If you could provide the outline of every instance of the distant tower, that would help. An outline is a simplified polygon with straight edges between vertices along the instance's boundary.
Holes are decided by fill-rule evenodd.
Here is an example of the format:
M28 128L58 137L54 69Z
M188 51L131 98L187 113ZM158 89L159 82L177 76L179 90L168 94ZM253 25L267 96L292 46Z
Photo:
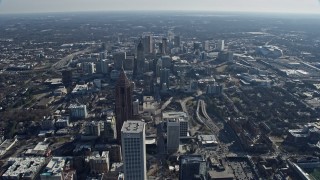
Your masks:
M162 89L166 89L169 88L169 74L170 70L166 68L162 69L160 71L160 86Z
M168 45L167 38L162 38L162 49L161 53L162 55L166 55L167 53Z
M144 45L143 43L144 47L144 50L145 54L152 54L153 52L153 39L152 35L146 35L144 38Z
M181 40L180 36L174 36L174 47L180 47L181 41Z
M65 70L63 71L62 72L62 81L65 87L70 87L72 84L72 70Z
M132 117L133 110L132 109L132 88L131 83L126 76L124 70L122 70L120 74L119 78L116 84L115 91L115 99L116 121L117 139L119 143L121 140L121 130L123 123Z
M224 40L220 40L219 42L218 40L217 49L219 51L223 51L224 49Z
M125 180L145 180L147 179L146 172L146 157L145 134L145 123L140 121L126 121L123 125L121 132L122 151L124 166L124 172Z
M201 43L199 42L194 42L194 51L199 50L200 50Z
M140 41L137 47L137 73L135 74L140 75L144 73L145 62L144 47L141 41Z
M208 40L207 39L204 43L204 49L205 51L209 51L210 49L210 45Z
M115 69L120 71L126 58L126 52L117 52L113 54L114 64Z

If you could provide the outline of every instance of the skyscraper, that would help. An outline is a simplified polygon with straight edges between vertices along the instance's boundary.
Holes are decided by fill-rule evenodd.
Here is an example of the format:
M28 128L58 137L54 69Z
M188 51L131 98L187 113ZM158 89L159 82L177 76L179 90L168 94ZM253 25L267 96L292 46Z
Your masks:
M168 50L168 45L167 38L162 38L162 49L161 53L162 55L166 55Z
M146 35L144 38L144 45L143 43L144 47L144 50L145 54L149 54L153 53L153 39L152 35Z
M144 73L145 62L144 47L141 41L140 41L137 47L137 71L136 73L138 76Z
M180 157L180 164L179 162L180 171L179 180L198 180L207 179L207 167L206 160L200 155L183 155L181 156Z
M180 124L178 119L167 119L167 151L169 154L174 153L179 149L180 139Z
M210 49L210 44L208 43L210 43L207 39L204 43L204 49L205 51L209 51Z
M160 86L162 89L166 89L169 88L169 72L170 70L166 68L162 69L160 71L161 74L160 75Z
M63 71L62 72L62 81L65 87L70 87L72 84L72 70L65 70Z
M219 40L217 44L217 50L219 51L223 51L224 49L224 40Z
M119 143L121 140L121 129L124 122L131 118L132 118L132 88L131 83L126 76L124 70L122 70L118 79L115 90L116 90L115 95L115 99L116 121L117 139Z
M109 64L108 60L102 60L100 61L101 65L101 73L103 74L107 74L109 70L109 66L108 62Z
M180 36L174 36L174 47L180 47L181 41L181 40Z
M122 129L121 130L121 136L122 148L124 167L124 175L126 180L145 180L147 179L146 172L146 157L145 134L145 123L140 121L126 121L123 125Z
M83 72L87 74L94 74L95 72L95 63L91 62L84 62L83 65Z
M126 58L126 52L117 52L113 54L114 64L114 66L116 70L121 70L124 62Z

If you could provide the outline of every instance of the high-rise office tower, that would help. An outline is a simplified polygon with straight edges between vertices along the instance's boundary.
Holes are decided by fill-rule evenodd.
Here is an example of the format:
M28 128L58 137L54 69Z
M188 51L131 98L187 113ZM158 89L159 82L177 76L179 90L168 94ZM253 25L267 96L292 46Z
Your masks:
M99 122L93 121L92 122L88 122L85 124L84 125L84 131L85 135L90 136L97 136L97 137L101 135L101 127Z
M166 68L162 69L160 71L160 86L162 89L166 89L169 88L169 72L170 70Z
M172 58L169 56L162 56L161 58L162 64L162 68L164 68L171 69L172 63Z
M134 55L130 56L132 55L128 56L128 54L123 64L123 67L125 70L132 71L134 70Z
M143 42L144 50L145 54L152 54L153 52L153 39L152 35L146 35L144 38L144 44Z
M174 47L180 47L181 41L181 37L179 36L174 36Z
M144 73L145 72L149 72L150 68L149 70L149 61L145 61Z
M115 95L115 99L116 121L117 139L119 143L121 140L121 128L124 122L131 118L132 118L132 88L131 83L126 76L124 70L122 70L116 84L115 91L116 89Z
M200 155L183 155L179 158L180 160L179 165L180 169L179 172L180 170L179 180L186 180L207 179L207 163L205 159Z
M137 98L136 101L133 102L133 114L134 116L139 115L139 101Z
M107 117L107 121L104 122L104 133L103 131L104 138L105 140L110 141L114 140L116 137L116 124L115 119L116 118L108 116L110 117Z
M144 74L144 94L146 95L150 95L154 92L153 91L154 86L153 88L154 81L154 77L153 79L154 75L153 75L154 73L152 72L148 72Z
M168 50L168 43L167 38L162 38L162 49L161 53L162 55L166 55Z
M140 121L126 121L123 125L121 132L122 151L124 166L124 179L129 180L145 180L147 179L146 172L146 157L145 134L145 123Z
M204 43L204 49L205 51L209 51L210 49L210 45L208 40L207 39Z
M117 52L113 54L114 64L114 68L117 70L121 70L124 62L126 58L126 52Z
M95 63L91 62L84 62L83 64L82 62L83 72L87 74L91 74L95 73Z
M224 49L224 40L220 40L219 42L218 40L217 47L218 52L219 51L223 51Z
M201 44L201 42L194 42L194 51L199 50L200 50Z
M145 62L144 47L141 41L140 41L137 47L137 71L136 73L138 76L144 73Z
M179 149L180 139L180 124L178 119L167 119L167 151L170 155L170 153L174 153Z
M65 70L63 71L62 72L62 81L65 87L70 87L72 84L72 70Z
M156 77L160 77L161 73L162 65L162 60L160 57L156 64L156 70L155 71Z
M107 74L109 70L109 65L108 60L102 60L100 61L101 71L102 74Z

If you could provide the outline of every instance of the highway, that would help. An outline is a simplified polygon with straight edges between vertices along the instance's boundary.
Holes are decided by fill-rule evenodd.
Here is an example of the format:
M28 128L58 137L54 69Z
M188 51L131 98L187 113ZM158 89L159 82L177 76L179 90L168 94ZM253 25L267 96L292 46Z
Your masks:
M161 107L161 111L162 111L172 102L173 98L174 97L170 97Z
M73 54L68 55L52 65L53 66L49 69L55 71L60 70L69 64L74 57L81 54L87 53L92 51L92 48L86 48L86 49L72 53Z
M194 99L194 97L188 97L182 100L180 100L180 102L183 112L185 112L189 117L189 113L187 109L186 104L187 102Z
M200 117L204 123L214 134L216 136L219 143L219 145L217 149L216 150L220 156L225 156L229 153L229 149L227 144L223 143L219 138L222 130L218 127L207 113L206 108L206 103L203 101L205 100L199 100L198 103L199 106L197 106L202 108L197 109L197 111L201 110L201 113L201 114L205 117L203 118ZM200 112L196 112L199 113L200 113Z

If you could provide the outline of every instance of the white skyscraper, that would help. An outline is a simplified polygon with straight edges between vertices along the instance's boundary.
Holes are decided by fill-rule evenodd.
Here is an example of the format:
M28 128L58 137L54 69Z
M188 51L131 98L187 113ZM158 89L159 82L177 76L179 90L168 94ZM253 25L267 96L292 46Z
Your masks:
M129 121L125 121L122 127L121 132L122 153L123 157L124 165L124 179L129 180L143 180L147 179L146 172L146 157L145 134L145 123L140 121L136 121L128 120Z

